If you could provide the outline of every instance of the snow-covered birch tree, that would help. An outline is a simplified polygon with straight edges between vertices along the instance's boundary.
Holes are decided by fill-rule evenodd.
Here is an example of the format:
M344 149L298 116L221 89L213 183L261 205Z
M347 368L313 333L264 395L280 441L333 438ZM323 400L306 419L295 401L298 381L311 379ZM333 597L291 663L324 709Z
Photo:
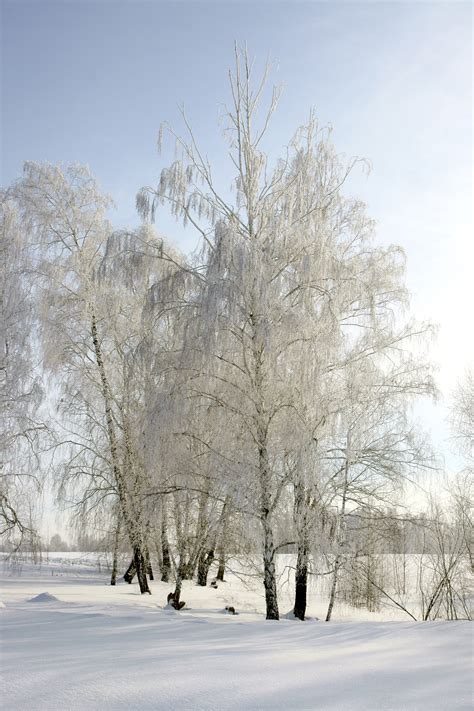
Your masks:
M37 253L36 275L41 286L41 323L46 367L62 376L63 391L62 410L74 420L80 419L81 431L75 439L65 438L82 456L81 467L86 462L99 469L103 481L110 480L109 493L116 493L134 557L141 592L149 592L145 568L145 548L139 489L138 463L131 441L128 418L129 379L126 370L128 366L124 352L129 334L120 334L118 327L123 314L108 281L101 277L112 231L105 217L110 201L102 196L87 169L81 166L70 166L63 171L60 167L26 163L24 178L17 182L12 190ZM74 466L77 454L75 450L70 456ZM133 309L134 303L131 299L126 308ZM122 280L122 299L126 294Z
M41 476L38 455L47 428L37 412L43 398L33 305L31 274L31 255L26 244L17 206L5 190L0 195L0 339L0 408L1 412L0 429L0 534L9 539L14 547L20 546L25 536L29 538L35 537L34 522L36 512L33 503L41 489Z
M389 313L405 294L401 281L403 266L399 249L372 247L373 225L360 201L344 198L343 187L357 160L345 161L336 155L327 130L320 128L313 113L290 141L285 157L273 165L262 148L279 93L274 89L268 110L261 110L266 77L255 86L247 54L236 52L236 69L230 77L232 104L226 114L230 161L235 172L233 201L216 182L211 164L204 155L184 114L187 136L183 138L169 129L176 142L178 157L172 165L162 171L158 186L143 188L136 199L141 216L153 219L161 205L168 205L176 216L195 227L202 240L202 285L200 297L200 329L191 331L193 339L185 345L194 373L193 391L226 414L226 426L235 436L221 453L233 461L246 483L240 506L252 509L261 525L267 619L279 618L275 569L274 515L281 494L290 482L289 454L294 446L290 436L295 416L303 418L304 391L348 365L373 356L382 349L394 348L414 333L410 324L394 331L380 314ZM341 355L341 347L349 338L348 332L359 327L364 331L349 355ZM312 424L325 421L322 402ZM314 358L316 371L307 365Z

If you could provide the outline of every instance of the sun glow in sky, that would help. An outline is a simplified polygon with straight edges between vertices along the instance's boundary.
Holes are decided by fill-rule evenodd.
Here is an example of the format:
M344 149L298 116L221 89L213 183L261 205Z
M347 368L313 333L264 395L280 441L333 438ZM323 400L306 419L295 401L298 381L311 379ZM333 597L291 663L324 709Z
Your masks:
M135 226L140 222L134 208L136 191L143 185L153 184L167 160L156 155L156 138L163 119L179 127L178 105L183 102L198 139L224 181L228 177L222 161L225 146L217 121L228 94L227 69L233 64L233 42L246 43L259 68L272 58L271 82L285 87L272 127L269 151L277 157L313 105L322 124L332 123L334 144L340 153L367 157L373 166L369 179L361 174L351 180L350 191L368 203L368 211L377 221L378 240L402 245L407 255L407 279L415 317L439 324L439 336L431 355L439 367L438 382L444 400L437 406L425 404L419 411L440 450L447 453L446 399L460 374L474 358L472 269L474 262L472 211L472 7L470 2L213 2L136 2L70 0L63 2L2 0L2 185L7 185L21 174L23 160L87 163L105 192L111 193L118 207L111 220L118 226ZM158 214L157 228L187 251L195 247L197 238L165 214Z

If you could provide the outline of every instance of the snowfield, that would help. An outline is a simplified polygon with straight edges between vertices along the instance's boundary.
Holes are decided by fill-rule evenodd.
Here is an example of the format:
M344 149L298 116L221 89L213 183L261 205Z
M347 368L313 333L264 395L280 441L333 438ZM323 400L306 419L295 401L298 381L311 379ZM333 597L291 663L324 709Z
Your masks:
M216 590L185 583L182 598L188 603L182 613L166 608L166 596L173 586L154 581L152 596L140 596L137 585L108 585L108 572L98 572L91 557L74 554L56 554L39 568L28 564L14 571L6 569L2 573L0 622L1 628L2 711L104 709L248 709L398 711L473 709L471 673L473 630L470 622L438 622L382 621L371 618L363 621L339 621L350 618L346 610L329 624L312 619L303 623L288 619L269 623L262 618L262 596L257 587L249 590L241 578L232 575ZM234 604L239 615L228 615L223 608ZM281 610L287 601L283 589Z

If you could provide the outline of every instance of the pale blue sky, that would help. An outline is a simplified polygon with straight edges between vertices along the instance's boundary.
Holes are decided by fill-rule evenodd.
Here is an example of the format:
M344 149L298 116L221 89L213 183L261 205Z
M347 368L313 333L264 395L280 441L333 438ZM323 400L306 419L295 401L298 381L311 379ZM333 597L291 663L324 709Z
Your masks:
M227 174L220 162L222 139L216 124L222 102L228 100L227 69L232 64L234 40L245 43L260 66L270 54L274 62L271 81L286 87L272 128L270 150L278 155L296 126L304 121L313 105L322 122L334 125L334 141L340 152L367 157L373 163L373 174L353 180L350 188L368 203L370 213L378 220L380 241L401 243L408 255L408 285L412 292L414 313L440 323L440 337L432 355L440 366L439 381L445 395L474 354L472 319L472 272L474 261L472 233L472 6L470 2L225 2L134 2L65 0L61 2L2 0L2 184L7 184L20 174L24 159L87 163L105 191L111 194L119 206L113 220L119 226L138 224L134 204L137 188L154 182L165 162L156 153L156 138L161 120L179 125L178 103L184 102L199 141L227 182ZM157 226L187 250L194 246L193 235L163 215ZM444 448L443 408L425 410L439 444Z

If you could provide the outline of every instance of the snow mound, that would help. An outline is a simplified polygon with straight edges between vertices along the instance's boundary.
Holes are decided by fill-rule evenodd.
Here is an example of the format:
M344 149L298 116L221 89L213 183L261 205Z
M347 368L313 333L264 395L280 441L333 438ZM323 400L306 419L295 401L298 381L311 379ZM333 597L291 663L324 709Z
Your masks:
M57 598L53 595L47 592L44 592L34 597L29 599L28 602L36 602L45 603L54 602L58 601L58 598Z
M162 609L165 611L169 613L176 613L178 612L169 602L165 605L164 605Z
M281 619L285 619L293 621L300 622L301 620L295 616L293 610L289 610L286 614L281 615ZM305 614L305 621L319 621L319 617L314 617L306 616Z
M0 600L0 609L1 609L6 607L4 603Z

